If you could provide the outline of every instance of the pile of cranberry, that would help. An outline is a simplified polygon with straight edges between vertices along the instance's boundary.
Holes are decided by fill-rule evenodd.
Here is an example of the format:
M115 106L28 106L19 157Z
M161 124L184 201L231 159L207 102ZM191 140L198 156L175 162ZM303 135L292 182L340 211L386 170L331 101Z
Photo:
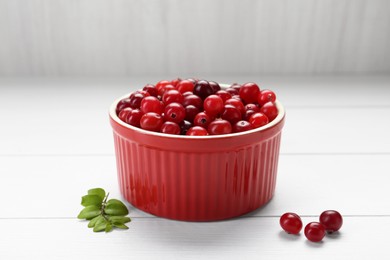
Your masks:
M218 135L241 132L257 128L266 125L277 117L278 110L275 104L276 94L270 90L261 90L256 83L234 84L223 90L217 82L212 81L189 79L176 79L171 81L163 80L154 85L148 84L141 90L135 91L127 98L122 99L118 104L116 110L118 117L123 121L130 125L151 131L177 135L203 136L208 135Z

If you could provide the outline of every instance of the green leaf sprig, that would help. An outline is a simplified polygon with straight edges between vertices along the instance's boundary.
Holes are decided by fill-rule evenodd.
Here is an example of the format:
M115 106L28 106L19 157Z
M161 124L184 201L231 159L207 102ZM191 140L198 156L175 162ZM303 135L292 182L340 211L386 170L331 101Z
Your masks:
M109 193L106 194L105 190L101 188L96 188L88 190L88 194L82 197L81 205L85 207L79 214L76 218L82 219L89 220L88 227L93 229L94 232L99 232L101 231L110 232L114 227L122 229L129 229L125 224L132 220L128 217L125 216L129 214L127 207L121 201L116 199L112 199L108 200Z

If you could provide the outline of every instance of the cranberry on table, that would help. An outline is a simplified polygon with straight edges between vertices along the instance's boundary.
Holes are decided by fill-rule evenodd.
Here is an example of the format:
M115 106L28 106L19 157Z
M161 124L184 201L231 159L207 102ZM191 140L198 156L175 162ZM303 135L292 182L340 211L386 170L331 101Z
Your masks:
M161 127L161 132L163 133L170 134L179 135L181 131L180 127L177 123L169 121L167 121L163 123Z
M186 115L185 114L185 119L192 122L197 114L201 111L196 107L192 105L189 105L185 107L185 111Z
M232 105L227 104L227 105L224 106L224 110L221 116L222 119L224 119L228 121L232 124L234 124L242 119L242 117L241 113L237 108Z
M179 82L176 87L179 92L183 94L183 93L188 92L192 92L194 88L194 82L193 82L189 80L183 80Z
M184 122L181 122L180 126L181 130L181 135L186 135L187 131L194 125L192 123L186 120L182 121Z
M248 121L254 128L257 128L265 125L268 124L269 120L267 116L264 114L260 112L252 114Z
M140 124L141 128L147 130L152 131L159 132L163 123L163 119L161 115L157 113L153 112L148 112L141 117Z
M196 126L200 126L205 128L206 130L208 126L213 119L209 115L204 112L199 112L195 117L193 121L193 124Z
M159 99L153 96L149 96L142 99L140 106L140 109L142 113L154 112L160 114L162 114L163 110L163 106Z
M232 98L230 99L229 99L225 101L225 105L231 105L235 107L240 111L240 112L242 116L245 112L245 108L244 105L241 101L237 99Z
M191 136L203 136L208 135L208 133L206 129L200 126L194 126L187 130L186 135Z
M224 103L221 97L220 97L216 95L209 95L204 101L203 105L205 112L209 115L214 116L218 115L223 112L224 108Z
M298 234L301 230L303 226L301 218L296 213L288 212L286 213L285 213L281 216L279 221L280 225L284 231L285 230L287 233L294 234Z
M327 210L321 213L319 220L320 218L320 222L325 228L325 229L328 233L332 233L338 231L341 227L343 223L343 219L341 215L338 211L332 210Z
M266 103L269 102L275 102L276 100L276 96L274 92L270 90L266 89L265 90L261 90L260 92L257 100L259 105L262 106Z
M305 226L304 233L307 239L313 242L319 242L324 238L325 234L325 228L321 223L317 222L311 222Z
M174 102L182 104L183 100L184 99L182 94L177 90L173 89L175 90L169 90L164 93L162 97L162 101L163 101L165 105L167 105Z
M238 132L242 132L254 129L254 128L249 122L244 120L241 120L237 122L233 125L233 132L238 133Z
M142 113L139 109L133 109L129 115L127 116L126 123L130 124L131 125L136 127L140 127L140 121L143 114Z
M260 112L264 114L268 117L269 121L270 122L276 118L278 114L278 110L275 104L276 103L271 102L267 102L260 108Z
M213 94L213 90L209 83L205 80L199 80L195 85L194 90L193 88L193 93L198 96L203 100L210 95Z
M183 121L185 117L185 109L181 104L177 103L173 102L175 103L171 103L166 106L164 112L164 119L167 121L173 121L171 122L179 123Z
M232 127L229 121L222 119L218 119L213 121L208 125L208 133L211 135L217 135L228 134L232 132Z
M198 108L198 109L202 109L203 105L203 101L199 96L192 94L190 95L185 96L182 103L184 107L189 106L187 105L192 105Z
M131 102L130 98L125 98L121 100L120 100L117 105L116 110L117 115L121 110L127 107L131 107Z
M156 96L158 96L158 92L157 88L153 85L152 84L148 84L144 86L143 89L143 90L147 92L152 96L158 97Z
M127 118L133 109L129 107L123 109L119 112L118 117L124 122L126 122Z

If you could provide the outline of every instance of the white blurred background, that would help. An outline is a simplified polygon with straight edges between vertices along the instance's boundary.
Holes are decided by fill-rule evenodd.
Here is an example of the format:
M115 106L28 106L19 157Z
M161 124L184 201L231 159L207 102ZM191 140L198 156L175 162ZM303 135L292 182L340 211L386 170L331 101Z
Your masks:
M390 1L386 0L244 0L238 1L206 0L16 0L0 0L0 77L122 77L168 75L177 76L238 75L303 75L388 74L390 70Z

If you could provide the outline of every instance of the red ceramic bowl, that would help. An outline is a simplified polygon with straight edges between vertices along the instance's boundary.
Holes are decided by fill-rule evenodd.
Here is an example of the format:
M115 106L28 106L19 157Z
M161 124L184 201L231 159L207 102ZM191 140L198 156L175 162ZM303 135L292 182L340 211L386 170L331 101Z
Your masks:
M132 205L146 212L165 218L190 221L208 221L225 219L235 217L253 211L266 203L272 198L275 189L281 133L284 124L285 114L282 104L276 101L279 112L277 118L265 126L246 132L215 136L178 136L152 132L131 126L121 121L117 116L115 111L118 102L127 95L115 100L110 109L110 122L113 128L118 176L121 193Z

